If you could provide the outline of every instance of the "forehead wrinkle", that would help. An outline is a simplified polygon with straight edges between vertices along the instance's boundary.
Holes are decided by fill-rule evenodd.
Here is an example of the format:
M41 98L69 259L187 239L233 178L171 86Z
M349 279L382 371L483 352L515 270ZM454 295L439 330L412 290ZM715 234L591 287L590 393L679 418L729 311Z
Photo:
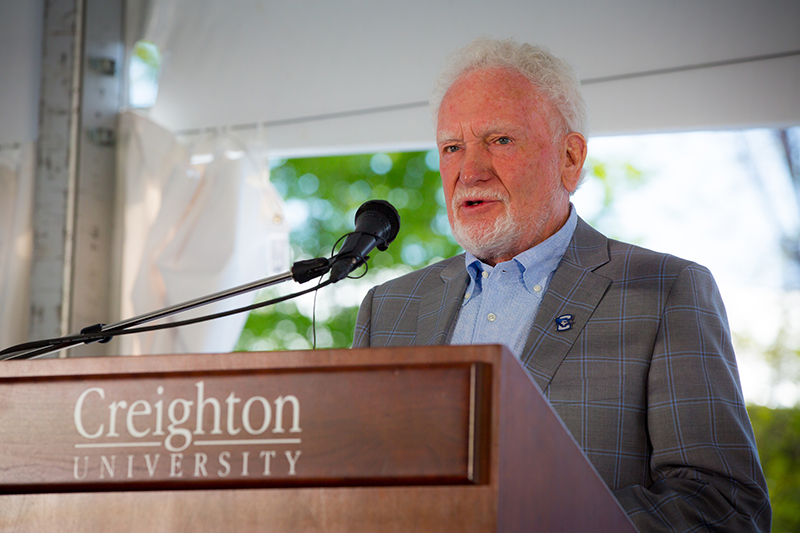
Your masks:
M482 139L494 134L512 134L518 137L525 128L518 125L514 125L500 118L496 118L482 124L470 124L466 127L474 137ZM464 129L463 127L457 130L441 129L437 134L437 144L455 141L463 141L463 137L461 133Z
M471 129L473 135L479 138L484 138L493 134L512 133L516 134L523 130L524 128L499 118L495 118L482 124L472 124Z

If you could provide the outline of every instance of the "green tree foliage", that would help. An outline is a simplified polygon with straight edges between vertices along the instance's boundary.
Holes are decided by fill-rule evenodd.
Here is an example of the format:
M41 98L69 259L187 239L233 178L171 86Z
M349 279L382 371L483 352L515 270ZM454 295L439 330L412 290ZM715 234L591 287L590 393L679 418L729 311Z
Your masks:
M369 264L369 272L362 282L373 282L421 267L438 260L459 253L460 249L450 235L436 155L434 151L388 154L375 154L286 160L277 163L271 171L271 180L286 201L289 220L294 222L290 238L294 261L328 255L339 238L353 229L355 212L362 203L371 199L386 199L397 208L401 219L400 233L386 252L373 251ZM236 350L286 350L311 348L316 332L316 347L342 348L351 346L358 300L339 304L336 291L356 286L352 280L344 280L319 292L319 301L324 300L328 310L325 316L317 316L316 328L312 328L312 314L291 301L251 313Z
M756 437L761 461L769 489L773 511L773 533L794 533L800 531L800 408L771 409L763 406L750 405L748 410Z

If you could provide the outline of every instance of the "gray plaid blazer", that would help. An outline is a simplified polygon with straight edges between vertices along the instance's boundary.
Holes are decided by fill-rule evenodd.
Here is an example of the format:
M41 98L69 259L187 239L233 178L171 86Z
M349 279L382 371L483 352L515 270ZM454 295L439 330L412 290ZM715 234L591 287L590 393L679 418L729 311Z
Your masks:
M717 287L708 269L691 262L605 238L581 219L545 295L520 359L630 517L642 531L770 531L771 510L753 433L744 403L725 310ZM360 307L355 332L354 348L445 344L452 330L468 281L462 254L372 288ZM559 328L557 317L573 315L570 329Z

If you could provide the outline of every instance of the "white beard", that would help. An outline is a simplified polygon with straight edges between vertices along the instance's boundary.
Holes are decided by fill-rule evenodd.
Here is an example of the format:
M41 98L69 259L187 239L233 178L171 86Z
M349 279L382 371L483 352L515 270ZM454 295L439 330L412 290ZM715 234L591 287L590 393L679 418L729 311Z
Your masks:
M513 257L526 250L519 247L532 235L539 235L548 220L553 214L558 194L553 188L542 209L537 212L521 213L512 213L509 207L508 198L496 192L481 192L484 198L492 198L503 202L504 212L497 217L490 228L468 227L460 222L457 216L453 216L452 232L456 242L469 252L486 263L495 264L497 259L509 256ZM463 199L469 191L461 191L453 195L451 203L451 211L455 214Z

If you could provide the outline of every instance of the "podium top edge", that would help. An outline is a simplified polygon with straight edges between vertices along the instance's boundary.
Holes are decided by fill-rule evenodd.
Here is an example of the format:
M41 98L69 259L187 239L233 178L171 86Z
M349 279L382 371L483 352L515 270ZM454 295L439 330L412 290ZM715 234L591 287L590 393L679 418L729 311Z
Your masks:
M316 367L343 367L474 362L498 363L504 357L514 358L507 347L500 345L459 345L455 346L414 346L410 347L335 349L290 351L152 355L130 356L104 356L30 360L0 362L0 379L27 377L31 378L101 374L113 375L118 374L159 372L223 371L257 369L270 370L311 368Z

